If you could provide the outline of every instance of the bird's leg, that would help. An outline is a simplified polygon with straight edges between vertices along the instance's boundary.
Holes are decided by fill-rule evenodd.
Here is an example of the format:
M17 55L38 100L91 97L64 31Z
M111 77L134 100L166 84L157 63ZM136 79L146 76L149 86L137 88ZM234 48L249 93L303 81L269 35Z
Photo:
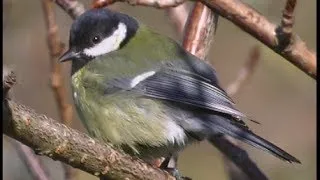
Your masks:
M171 158L172 160L172 155L171 155L167 157L166 157L162 163L161 163L159 167L162 169L168 168ZM174 167L176 167L175 165Z
M177 167L178 154L176 152L175 154L171 154L171 155L165 158L165 159L160 166L160 168L166 171L170 174L176 178L176 180L191 180L191 178L187 177L183 177L178 170Z

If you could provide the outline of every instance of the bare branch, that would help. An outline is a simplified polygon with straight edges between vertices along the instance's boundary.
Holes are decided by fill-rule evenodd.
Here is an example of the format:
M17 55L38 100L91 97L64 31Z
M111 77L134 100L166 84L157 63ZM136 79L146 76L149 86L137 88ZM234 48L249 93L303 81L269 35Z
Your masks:
M35 180L48 180L50 179L45 169L44 170L44 166L41 162L38 156L36 156L30 148L20 143L15 141L11 141L17 151L20 158L24 163L27 168L30 172L30 173Z
M185 25L187 21L188 15L188 11L187 7L185 3L182 4L176 7L166 9L166 11L168 15L171 22L173 23L174 27L179 34L184 34L184 31Z
M157 8L164 8L175 7L185 2L187 0L94 0L93 7L95 8L99 8L107 6L119 1L122 2L126 2L131 5L136 6L134 5L149 6Z
M183 47L192 54L193 54L201 59L206 60L210 48L211 43L213 40L215 31L216 31L218 19L218 15L212 11L207 7L201 3L200 2L196 2L194 8L193 8L189 17L186 25L183 43Z
M64 50L64 46L59 37L58 32L58 27L56 23L54 11L54 3L50 0L42 0L44 15L47 29L48 41L48 45L50 53L50 57L52 73L51 80L51 85L55 95L56 101L58 104L61 118L66 125L71 125L72 119L72 106L67 102L67 98L66 89L64 86L61 71L61 65L58 59Z
M7 68L4 68L3 71L3 96L5 97L7 96L9 91L11 88L16 82L16 77L14 73L11 69Z
M159 169L154 168L141 160L117 151L110 145L89 137L89 136L72 129L62 124L57 121L40 114L35 113L32 109L6 98L3 102L3 133L25 144L35 150L38 155L44 155L56 160L60 161L99 177L107 177L111 179L150 180L158 179L161 180L174 180L174 178L167 173ZM5 76L4 82L9 82L11 73L6 73L10 76Z
M282 56L297 67L310 76L315 79L316 77L316 56L314 52L307 48L305 44L297 35L293 34L290 39L290 43L288 43L285 47L282 38L279 38L279 34L277 26L266 19L265 17L249 6L238 0L200 0L204 3L209 7L214 10L220 15L226 18L232 22L246 32L253 36L267 46Z
M283 9L283 14L280 27L279 28L279 38L282 38L282 43L285 45L283 46L288 46L289 43L292 36L293 26L294 22L294 18L293 14L296 3L296 0L287 0L285 7L284 11Z
M227 87L226 92L229 94L227 95L233 96L238 92L240 88L244 86L246 82L250 81L249 80L252 76L257 66L258 62L260 58L260 51L259 46L254 46L251 50L249 54L249 58L248 59L244 65L240 70L234 81Z
M80 1L74 0L51 0L54 2L58 5L69 14L72 19L74 19L80 15L85 11L84 5L79 2Z

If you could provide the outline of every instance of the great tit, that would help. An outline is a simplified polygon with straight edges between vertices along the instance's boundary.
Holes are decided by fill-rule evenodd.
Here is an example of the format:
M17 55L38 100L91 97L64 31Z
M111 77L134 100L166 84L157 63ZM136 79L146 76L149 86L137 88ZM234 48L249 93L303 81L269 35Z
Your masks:
M184 50L177 42L163 35L158 34L134 18L124 14L106 9L93 9L85 12L74 21L70 30L69 49L60 59L61 62L72 60L71 80L73 97L78 114L90 135L110 143L128 153L139 157L149 162L160 157L168 158L177 153L193 142L208 140L216 136L227 135L268 152L285 161L300 163L298 159L266 140L253 133L243 121L249 119L246 115L237 110L233 101L220 86L214 69L210 65Z

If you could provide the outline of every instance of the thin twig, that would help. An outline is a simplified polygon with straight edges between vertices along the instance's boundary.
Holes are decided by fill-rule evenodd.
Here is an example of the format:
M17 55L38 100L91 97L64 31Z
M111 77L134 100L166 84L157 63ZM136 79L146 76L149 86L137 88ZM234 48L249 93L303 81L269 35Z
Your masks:
M16 77L13 71L7 67L3 69L3 97L7 97L8 95L8 93L10 89L16 82Z
M69 14L72 19L74 19L80 15L85 11L84 5L78 1L76 0L51 0L53 1Z
M105 176L111 179L150 180L158 179L161 180L174 180L174 177L170 176L167 172L163 171L145 163L141 160L118 151L113 148L111 144L107 144L95 139L91 138L87 135L76 130L74 130L57 121L40 114L35 113L33 110L21 104L8 99L4 99L3 104L3 113L2 117L3 125L3 133L17 140L33 149L38 155L44 155L56 160L60 161L99 177ZM7 76L3 74L4 78L3 87L9 89L13 85L7 82L11 80L10 73L7 73Z
M64 85L62 76L61 71L61 65L58 59L64 50L64 46L59 37L58 32L58 27L56 23L54 11L54 3L50 0L42 0L42 3L47 30L48 39L47 38L50 55L51 67L52 71L51 82L51 86L54 93L57 104L58 104L60 116L63 121L63 123L69 126L71 125L73 112L72 111L72 106L68 103L66 89ZM65 179L70 180L76 175L73 169L67 165L63 164L65 172Z
M212 10L229 20L246 32L248 33L283 57L304 72L310 76L315 79L317 75L316 70L316 54L307 47L304 41L301 40L299 36L293 33L288 44L285 47L281 36L281 32L279 35L279 30L278 26L272 23L262 15L254 9L241 1L237 0L198 0L200 1L208 6ZM153 6L151 7L160 8L174 7L183 3L186 0L116 0L96 0L96 7L102 7L114 3L118 1L122 2L126 2L132 5Z
M17 151L20 158L22 160L32 176L34 180L48 180L50 179L47 172L44 168L44 166L41 162L38 156L34 154L33 150L32 150L28 147L18 142L12 140L11 142L14 146Z
M71 125L72 119L72 106L68 102L67 98L66 89L64 86L63 80L61 72L61 65L58 59L64 50L64 46L59 37L58 32L58 27L56 23L54 11L54 3L50 0L42 0L42 2L47 31L48 38L47 38L50 55L50 59L52 72L51 79L51 86L54 92L56 100L58 104L61 118L66 125Z
M260 58L260 49L257 45L253 47L249 53L249 57L245 64L244 65L240 70L234 81L227 86L226 93L227 91L228 95L233 96L237 93L238 93L241 88L242 87L249 81L253 74L255 69L256 69L258 62Z
M188 14L189 14L188 11L186 4L187 3L184 3L180 5L179 6L166 9L166 12L169 17L169 20L173 23L174 27L179 34L184 34L184 30L186 22L187 22Z
M285 47L289 45L292 35L294 20L294 14L293 16L294 9L296 5L296 0L287 0L283 13L282 17L281 24L278 29L278 36L280 40L281 38L282 45Z

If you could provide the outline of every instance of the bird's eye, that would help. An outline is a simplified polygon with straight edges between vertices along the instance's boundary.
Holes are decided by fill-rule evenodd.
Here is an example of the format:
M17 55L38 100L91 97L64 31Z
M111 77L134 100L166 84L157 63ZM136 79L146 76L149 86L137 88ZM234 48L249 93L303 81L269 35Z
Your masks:
M94 36L96 37L93 37L92 41L95 45L96 44L100 42L100 37L99 36Z

